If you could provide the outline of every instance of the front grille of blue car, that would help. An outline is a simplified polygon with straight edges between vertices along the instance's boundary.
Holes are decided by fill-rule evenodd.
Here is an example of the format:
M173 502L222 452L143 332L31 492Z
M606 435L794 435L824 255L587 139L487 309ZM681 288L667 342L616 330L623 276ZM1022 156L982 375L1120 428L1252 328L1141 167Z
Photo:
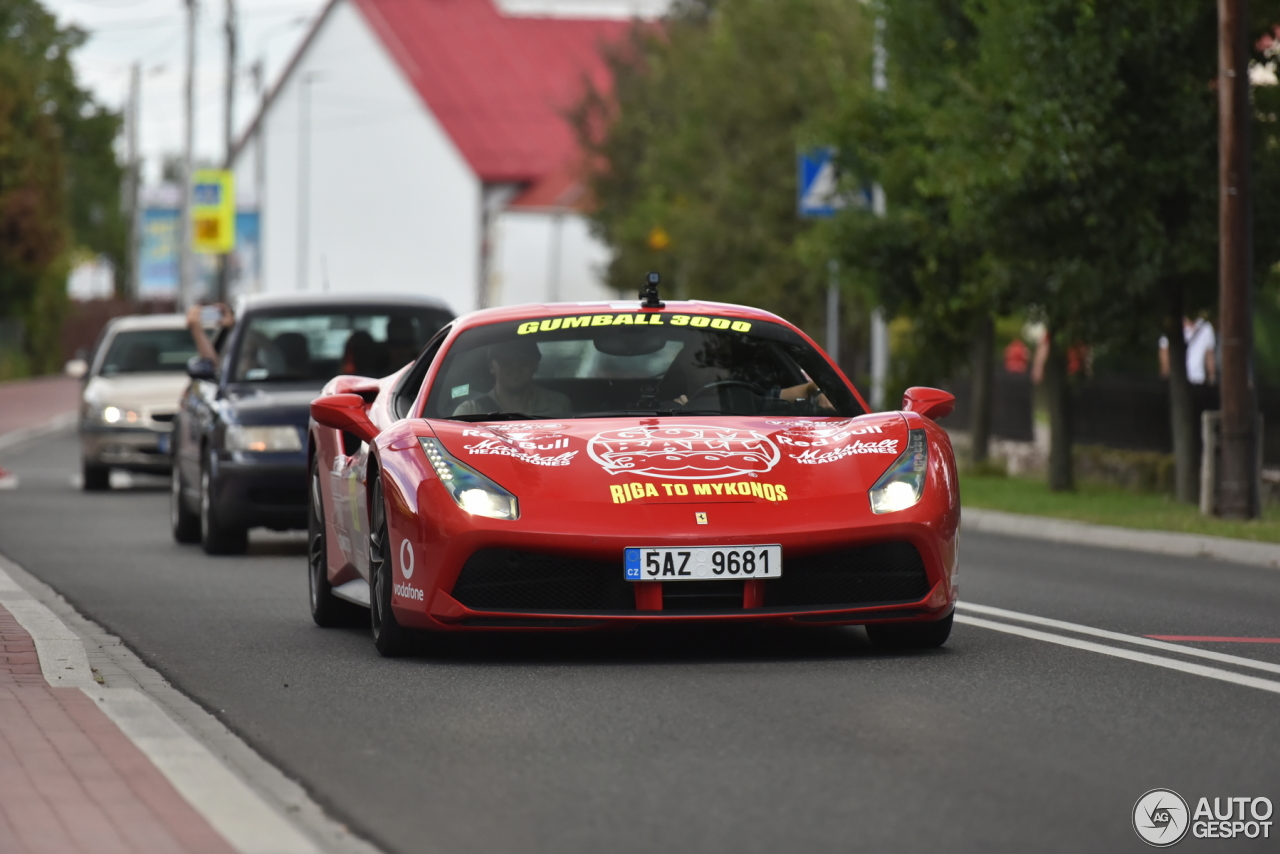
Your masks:
M922 558L915 546L905 542L890 542L799 557L784 557L784 571L782 577L765 582L764 607L797 606L863 606L918 601L928 594L930 587Z

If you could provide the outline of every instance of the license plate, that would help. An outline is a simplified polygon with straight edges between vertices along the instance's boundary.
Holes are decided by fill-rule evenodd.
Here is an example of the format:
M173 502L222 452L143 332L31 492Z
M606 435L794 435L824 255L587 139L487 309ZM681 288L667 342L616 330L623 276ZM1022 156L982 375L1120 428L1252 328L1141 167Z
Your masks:
M627 581L655 581L736 580L780 577L782 573L781 545L749 545L745 546L716 546L677 548L629 547L624 550L624 574Z

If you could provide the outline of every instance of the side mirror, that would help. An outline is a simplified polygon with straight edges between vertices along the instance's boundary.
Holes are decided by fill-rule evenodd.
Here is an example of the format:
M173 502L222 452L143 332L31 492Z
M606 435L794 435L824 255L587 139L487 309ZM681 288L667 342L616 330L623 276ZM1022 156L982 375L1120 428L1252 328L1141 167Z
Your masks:
M360 376L350 375L344 375L335 378L333 382L333 394L354 394L358 395L367 402L371 402L381 390L381 386L378 380Z
M196 380L203 380L212 381L216 379L216 366L212 360L199 356L194 356L188 360L186 367L189 377Z
M367 404L358 394L350 393L325 395L314 400L310 406L311 417L320 425L353 434L366 443L372 443L380 432L369 419L367 412Z
M955 404L955 396L943 390L926 387L910 387L904 394L902 409L908 411L915 412L926 418L936 421L951 413Z

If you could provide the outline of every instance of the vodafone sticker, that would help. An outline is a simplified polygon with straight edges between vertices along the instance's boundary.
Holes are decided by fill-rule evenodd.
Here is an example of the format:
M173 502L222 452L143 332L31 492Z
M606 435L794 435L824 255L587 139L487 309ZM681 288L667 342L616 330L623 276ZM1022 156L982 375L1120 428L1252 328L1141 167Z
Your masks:
M661 426L642 426L602 432L593 437L588 444L588 452L592 460L611 474L644 474L652 477L683 480L723 479L768 472L776 466L781 456L778 446L765 435L754 430L682 424L666 424Z
M401 542L400 553L401 572L406 580L412 577L414 570L414 553L410 541L406 539Z

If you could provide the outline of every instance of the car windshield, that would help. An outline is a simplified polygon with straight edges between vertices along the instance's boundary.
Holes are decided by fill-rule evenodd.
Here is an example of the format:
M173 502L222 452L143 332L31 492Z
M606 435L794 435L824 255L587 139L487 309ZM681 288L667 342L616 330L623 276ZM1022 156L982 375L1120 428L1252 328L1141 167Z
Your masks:
M122 331L114 334L99 371L100 376L161 372L184 372L189 359L197 354L196 347L189 331L184 328L172 329L153 329Z
M399 369L414 359L430 337L452 318L446 312L431 309L368 306L337 309L330 307L308 311L292 308L287 311L260 312L249 316L244 332L240 335L234 360L234 382L323 382L339 374L380 377Z
M579 315L493 324L464 331L449 348L427 400L424 416L478 421L505 418L563 418L618 415L771 414L856 416L864 413L856 398L819 352L788 327L776 323L697 314L630 312L621 314Z

